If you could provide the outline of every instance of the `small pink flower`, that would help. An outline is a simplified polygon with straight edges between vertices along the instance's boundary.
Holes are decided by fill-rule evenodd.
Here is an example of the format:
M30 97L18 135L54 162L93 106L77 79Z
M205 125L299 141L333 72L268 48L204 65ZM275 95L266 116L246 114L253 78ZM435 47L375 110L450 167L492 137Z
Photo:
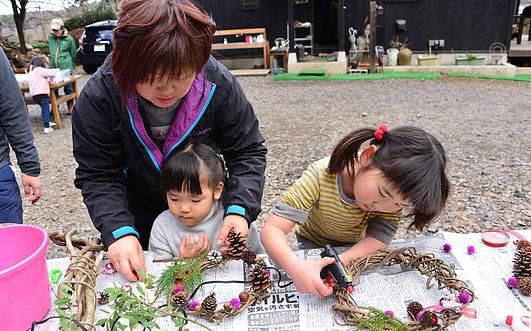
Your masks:
M175 294L176 293L185 291L184 290L184 286L182 285L177 285L174 289Z
M449 253L451 251L452 247L450 244L446 243L443 246L443 250L447 253Z
M473 255L475 253L475 249L474 246L471 245L467 247L467 252L469 255Z
M240 300L238 298L235 298L231 299L230 303L233 308L234 309L236 310L240 308L241 304Z
M468 304L471 300L471 296L468 292L464 291L461 291L458 296L458 302L462 304Z
M115 273L116 273L116 271L112 262L107 262L104 266L103 270L102 271L103 274L111 275Z
M391 317L393 317L395 315L393 311L391 310L387 310L386 309L385 314Z
M199 301L193 300L188 303L188 308L193 311L194 309L195 311L196 306L199 305Z
M512 277L508 278L507 282L507 286L510 288L512 288L517 287L518 283L517 279L515 277Z

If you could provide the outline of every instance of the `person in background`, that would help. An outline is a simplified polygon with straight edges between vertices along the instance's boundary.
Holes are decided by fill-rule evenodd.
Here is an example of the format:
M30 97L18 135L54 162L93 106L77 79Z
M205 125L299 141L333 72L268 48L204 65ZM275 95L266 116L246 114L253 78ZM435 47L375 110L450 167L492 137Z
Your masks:
M50 63L49 68L53 69L70 70L70 74L73 74L75 68L77 47L75 40L72 36L68 35L68 31L64 27L64 22L60 19L56 18L51 20L51 27L52 33L50 34L48 39L50 55ZM72 84L64 85L64 91L65 95L74 93L74 88ZM69 99L67 102L67 115L71 115L73 109L74 101ZM56 89L56 96L60 92Z
M25 194L32 203L36 203L42 195L41 183L39 178L40 172L40 165L37 150L34 144L33 136L25 103L9 62L3 50L0 49L0 103L0 223L22 223L22 203L18 186L14 172L10 162L10 146L14 150L22 175L22 182Z
M54 122L50 122L50 100L49 96L50 92L49 81L48 79L53 77L57 74L57 69L46 69L46 63L42 57L38 56L34 56L30 61L29 66L29 91L35 102L40 105L43 124L43 130L45 134L51 133L53 130Z

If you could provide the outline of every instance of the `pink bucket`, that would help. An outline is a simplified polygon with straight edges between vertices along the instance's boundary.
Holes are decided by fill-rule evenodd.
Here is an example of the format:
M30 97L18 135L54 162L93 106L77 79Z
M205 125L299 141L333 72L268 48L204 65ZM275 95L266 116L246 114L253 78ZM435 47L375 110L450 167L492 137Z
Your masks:
M50 287L46 262L46 250L48 246L48 236L45 230L39 227L30 225L11 225L0 227L0 330L16 331L29 329L33 321L41 320L45 316L51 305Z

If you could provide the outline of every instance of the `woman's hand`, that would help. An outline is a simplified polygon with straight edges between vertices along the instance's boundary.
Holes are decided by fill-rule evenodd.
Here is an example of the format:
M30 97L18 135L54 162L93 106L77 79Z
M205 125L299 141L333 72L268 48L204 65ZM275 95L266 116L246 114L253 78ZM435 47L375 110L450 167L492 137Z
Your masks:
M331 295L333 292L333 287L330 285L325 283L320 277L321 270L326 266L335 262L335 259L330 257L326 257L318 260L306 261L298 260L297 265L291 265L289 274L293 281L295 286L300 293L311 293L321 297L325 297Z
M179 259L190 258L196 257L205 251L210 250L211 244L205 234L201 233L199 238L200 239L196 240L193 234L188 236L184 235L181 240L181 243L179 247Z
M136 281L141 280L136 276L139 274L135 271L139 269L146 271L143 252L141 245L137 237L129 235L121 238L117 240L108 247L108 255L116 270L129 280L132 281Z
M223 246L226 241L228 233L233 229L236 233L240 233L242 238L246 238L248 233L249 228L247 221L244 217L237 215L229 215L224 218L222 227L219 233L217 238L217 242L216 242L218 246Z

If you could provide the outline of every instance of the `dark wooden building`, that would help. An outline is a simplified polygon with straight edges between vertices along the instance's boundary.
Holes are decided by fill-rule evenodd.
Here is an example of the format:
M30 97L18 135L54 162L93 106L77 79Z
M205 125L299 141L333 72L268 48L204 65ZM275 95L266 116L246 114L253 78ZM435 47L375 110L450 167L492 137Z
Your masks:
M427 52L429 40L444 40L444 45L439 52L487 52L492 44L500 43L509 48L514 13L517 0L380 0L376 1L383 9L377 20L377 44L388 48L390 40L397 36L401 40L408 39L410 48L416 52ZM313 53L334 50L347 50L351 47L348 38L348 28L352 27L360 31L369 15L369 0L196 0L215 20L219 29L229 29L263 27L267 29L267 38L272 45L277 37L287 38L289 32L291 47L295 44L296 32L293 25L293 21L312 22ZM405 25L397 25L396 20L405 20Z

